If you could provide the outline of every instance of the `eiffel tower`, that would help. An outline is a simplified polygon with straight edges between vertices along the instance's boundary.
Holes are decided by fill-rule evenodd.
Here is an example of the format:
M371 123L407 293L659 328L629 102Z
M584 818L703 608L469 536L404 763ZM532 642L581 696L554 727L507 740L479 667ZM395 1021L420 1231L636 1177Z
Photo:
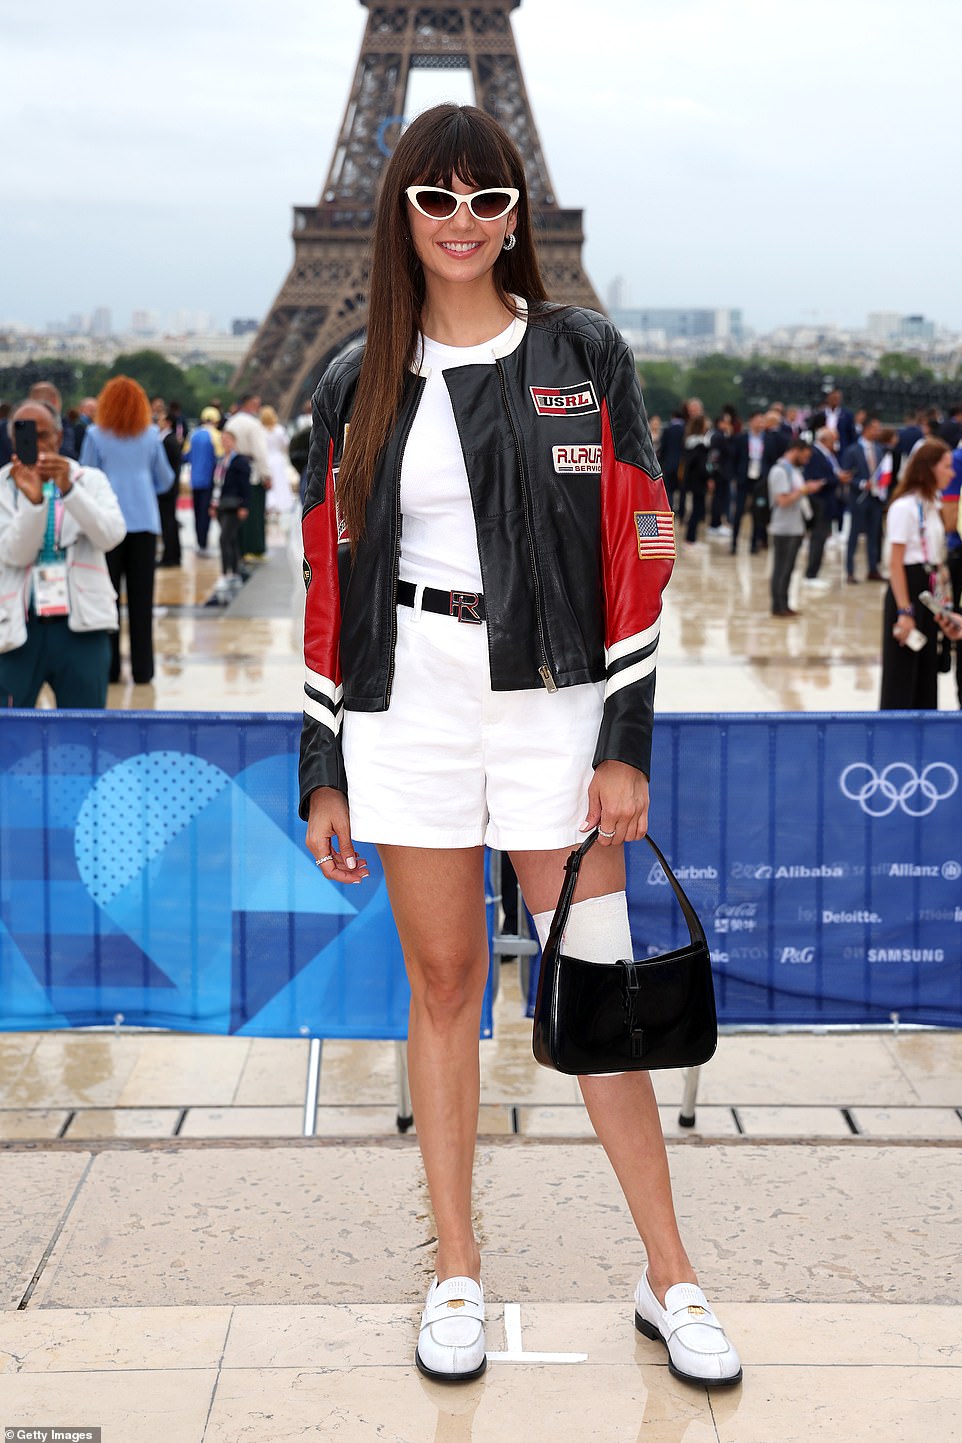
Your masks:
M527 94L509 14L522 0L448 0L444 3L402 3L398 0L359 0L369 13L344 118L319 205L295 207L293 235L295 251L293 266L231 384L237 390L257 390L284 415L293 416L310 396L329 362L366 328L369 253L377 190L383 168L402 124L411 69L470 69L477 105L495 117L512 137L524 157L545 285L553 300L603 309L582 266L582 212L558 206Z

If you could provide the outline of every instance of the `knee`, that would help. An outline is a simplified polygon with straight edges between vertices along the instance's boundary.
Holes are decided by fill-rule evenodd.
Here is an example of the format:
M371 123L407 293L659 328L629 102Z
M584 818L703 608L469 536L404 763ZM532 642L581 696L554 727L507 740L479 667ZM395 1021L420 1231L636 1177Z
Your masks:
M413 961L409 959L409 976L414 1004L425 1010L435 1023L457 1020L466 1010L474 1010L479 1006L487 978L487 956L454 956L448 954L443 957L436 955L422 956Z

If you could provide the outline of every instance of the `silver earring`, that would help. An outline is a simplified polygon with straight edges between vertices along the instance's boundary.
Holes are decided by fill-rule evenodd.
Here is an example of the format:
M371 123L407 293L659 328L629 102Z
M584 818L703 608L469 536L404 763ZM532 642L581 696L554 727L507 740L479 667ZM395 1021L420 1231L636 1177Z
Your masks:
M509 252L513 250L517 242L515 233L513 232L507 235L503 243L503 249L505 252Z

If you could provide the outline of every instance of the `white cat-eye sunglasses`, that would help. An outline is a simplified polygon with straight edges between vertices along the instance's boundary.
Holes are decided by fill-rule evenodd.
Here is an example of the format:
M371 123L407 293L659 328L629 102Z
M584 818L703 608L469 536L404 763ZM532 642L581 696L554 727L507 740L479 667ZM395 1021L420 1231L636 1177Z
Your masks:
M498 220L507 215L519 201L520 191L512 187L489 188L462 195L446 189L432 186L416 185L406 188L406 196L416 210L431 220L444 220L454 217L461 204L466 204L471 214L477 221L488 222Z

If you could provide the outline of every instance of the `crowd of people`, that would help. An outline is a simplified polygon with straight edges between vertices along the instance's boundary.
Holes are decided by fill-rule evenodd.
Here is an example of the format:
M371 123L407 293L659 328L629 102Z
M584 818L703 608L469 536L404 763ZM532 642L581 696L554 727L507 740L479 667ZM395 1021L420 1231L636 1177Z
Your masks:
M222 574L211 598L212 605L226 605L265 554L268 515L286 526L297 503L290 452L299 460L310 425L301 418L292 446L275 410L251 392L224 413L218 403L205 407L193 431L178 401L149 396L135 379L118 375L64 416L61 392L50 382L37 382L20 405L0 405L0 705L33 708L44 685L49 685L59 707L103 708L109 684L119 682L122 673L118 597L126 597L131 679L136 686L150 684L154 674L153 633L155 570L182 565L178 503L182 482L191 492L198 555L207 557L211 523L217 521Z
M958 528L958 499L962 485L962 402L943 414L931 407L906 418L901 427L888 426L866 409L850 410L837 388L812 407L774 403L743 418L729 405L710 423L700 399L690 398L664 423L652 416L652 430L670 501L687 546L698 546L702 533L725 542L734 557L745 532L750 552L771 551L771 613L781 619L799 614L789 603L789 587L806 534L809 542L803 580L812 590L829 587L820 577L827 542L833 535L844 545L846 584L858 585L860 540L864 538L866 582L887 583L883 624L881 709L936 708L938 672L951 670L954 642L958 699L962 701L962 626L954 617L962 598L962 548ZM888 577L882 572L883 543L889 546ZM936 612L919 596L930 595Z
M181 477L191 493L197 555L207 557L212 523L216 521L222 573L209 602L226 606L265 554L268 518L288 523L298 499L290 480L305 471L311 423L307 407L290 434L275 411L252 392L225 411L214 401L191 428L178 401L148 396L136 382L120 376L64 414L58 388L38 382L20 407L0 406L0 574L7 573L0 603L0 697L6 705L32 706L45 680L61 705L105 706L107 684L121 679L121 661L116 600L93 612L94 630L109 637L109 660L90 685L87 666L76 686L57 659L63 653L92 655L91 646L76 639L91 629L78 582L102 567L114 592L126 594L131 680L142 685L153 679L154 572L182 565L178 504ZM777 618L793 618L788 591L807 535L804 586L816 590L830 586L820 575L829 538L843 546L847 584L860 583L860 541L864 538L864 580L888 584L884 606L882 707L935 707L938 672L952 669L954 622L934 615L918 597L922 590L957 610L962 600L962 548L956 523L962 476L962 403L944 414L928 407L893 428L864 409L850 410L837 388L812 407L775 403L741 418L730 404L711 422L700 400L691 397L664 423L653 415L652 432L673 511L689 547L714 537L734 556L741 546L771 553L771 612ZM118 505L125 533L79 561L97 526L84 512L93 530L79 549L64 546L58 517L84 511L77 499L68 507L57 483L71 478L57 458L73 464L73 481L101 499L104 476ZM60 556L66 564L67 607L57 627L35 610L36 578ZM53 542L44 534L36 555L21 565L26 534L14 526L20 497L54 525ZM23 468L14 458L15 422L33 419L41 445L37 466ZM962 707L962 645L955 645L956 685ZM885 536L891 549L887 577L882 571ZM902 498L918 493L923 504L908 508Z

